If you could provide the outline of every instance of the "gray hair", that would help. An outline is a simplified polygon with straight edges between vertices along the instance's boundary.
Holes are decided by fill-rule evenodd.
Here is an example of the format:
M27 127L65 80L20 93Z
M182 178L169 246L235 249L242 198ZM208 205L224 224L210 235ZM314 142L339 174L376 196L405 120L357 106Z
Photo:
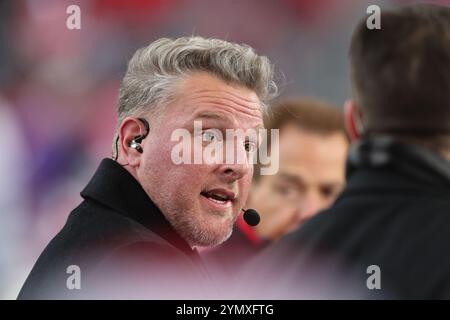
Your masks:
M118 130L122 121L128 116L142 116L146 114L156 114L161 104L168 103L175 93L174 86L187 75L197 71L207 71L228 82L243 86L255 92L261 102L262 112L266 112L268 103L277 93L277 87L273 79L273 67L267 57L257 55L249 45L232 43L217 39L207 39L196 36L174 39L162 38L145 47L138 49L129 62L128 67L120 88L118 104L118 122L114 139L114 145L117 153L112 155L117 157Z

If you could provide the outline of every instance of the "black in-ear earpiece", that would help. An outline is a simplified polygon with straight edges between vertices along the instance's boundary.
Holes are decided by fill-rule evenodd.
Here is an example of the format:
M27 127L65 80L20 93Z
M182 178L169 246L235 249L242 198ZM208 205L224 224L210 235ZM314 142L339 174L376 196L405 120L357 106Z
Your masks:
M142 140L146 138L149 133L149 125L147 121L143 118L138 118L143 124L144 126L146 131L144 135L139 135L134 138L130 143L129 146L132 148L136 149L139 153L143 153L143 149L141 145Z
M129 144L130 147L135 149L139 152L142 153L143 151L142 147L140 144L142 141L149 133L150 126L146 119L142 118L138 118L143 124L145 128L146 131L144 135L139 135L134 138ZM115 146L116 150L115 151L115 155L113 156L113 160L117 162L118 154L118 145L120 136L118 134L117 136ZM124 166L126 165L121 165Z
M132 140L129 145L130 147L136 149L139 153L143 153L143 150L141 144L137 140L142 141L142 136L138 136L138 137Z

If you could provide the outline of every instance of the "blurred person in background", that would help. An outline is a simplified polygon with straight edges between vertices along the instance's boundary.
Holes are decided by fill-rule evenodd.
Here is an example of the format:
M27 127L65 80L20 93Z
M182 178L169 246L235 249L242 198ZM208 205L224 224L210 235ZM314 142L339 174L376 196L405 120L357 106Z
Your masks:
M257 210L261 218L260 222L255 228L250 227L240 215L232 236L226 243L205 253L207 261L219 272L224 272L227 277L233 275L236 264L248 260L267 245L295 230L319 211L327 208L332 204L345 185L345 161L347 156L348 144L342 112L334 106L316 99L299 99L285 102L272 107L266 122L266 129L279 129L279 141L269 141L280 144L270 149L279 151L279 171L274 175L261 175L259 170L255 170L252 187L245 207Z
M207 293L208 277L196 248L217 245L229 238L234 223L246 200L254 168L248 161L248 141L237 140L236 152L247 155L245 163L191 164L175 164L172 155L172 150L176 143L171 137L175 130L185 129L194 134L194 120L202 120L208 128L245 130L263 127L263 110L276 91L271 64L267 58L256 54L252 48L216 39L206 39L199 37L185 37L173 40L164 38L138 50L131 59L120 89L118 108L118 124L113 146L113 159L104 159L89 183L81 193L84 200L70 215L64 227L49 244L36 262L19 295L19 299L52 298L195 298ZM76 282L70 284L73 270L78 270ZM204 143L208 142L205 129L201 132Z
M252 287L252 296L276 297L343 298L349 288L361 298L450 299L450 257L447 253L450 238L450 8L445 6L419 5L381 12L381 29L367 29L365 19L361 21L354 32L350 49L353 98L346 103L346 123L353 141L347 162L347 185L333 206L315 216L294 234L282 240L258 258L250 271L253 282L245 285Z

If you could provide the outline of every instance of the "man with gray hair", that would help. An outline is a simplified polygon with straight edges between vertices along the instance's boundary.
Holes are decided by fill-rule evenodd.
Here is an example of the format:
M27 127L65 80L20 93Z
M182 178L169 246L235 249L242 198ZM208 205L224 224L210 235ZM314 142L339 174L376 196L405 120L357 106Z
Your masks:
M234 136L232 152L244 156L245 162L213 162L178 163L174 160L175 134L180 131L188 134L189 139L184 141L184 156L194 155L197 159L204 160L192 146L204 147L222 141L222 134L229 130L256 130L263 127L262 115L269 99L276 93L272 67L267 58L256 54L252 48L220 40L197 37L185 37L176 39L160 39L137 51L130 61L120 89L118 108L118 124L113 143L113 159L104 159L90 182L80 195L85 199L70 215L65 226L42 253L19 294L19 299L50 298L201 298L207 275L195 248L219 245L230 236L234 223L246 200L254 170L250 159L259 142ZM202 129L196 130L200 122Z

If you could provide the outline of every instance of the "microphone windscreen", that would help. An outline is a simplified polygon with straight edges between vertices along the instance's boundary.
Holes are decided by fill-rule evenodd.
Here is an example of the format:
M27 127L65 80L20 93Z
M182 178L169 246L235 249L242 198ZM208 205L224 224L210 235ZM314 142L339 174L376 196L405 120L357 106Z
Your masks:
M246 223L251 226L255 226L259 224L260 220L260 217L256 210L252 209L249 209L244 211L243 218Z

